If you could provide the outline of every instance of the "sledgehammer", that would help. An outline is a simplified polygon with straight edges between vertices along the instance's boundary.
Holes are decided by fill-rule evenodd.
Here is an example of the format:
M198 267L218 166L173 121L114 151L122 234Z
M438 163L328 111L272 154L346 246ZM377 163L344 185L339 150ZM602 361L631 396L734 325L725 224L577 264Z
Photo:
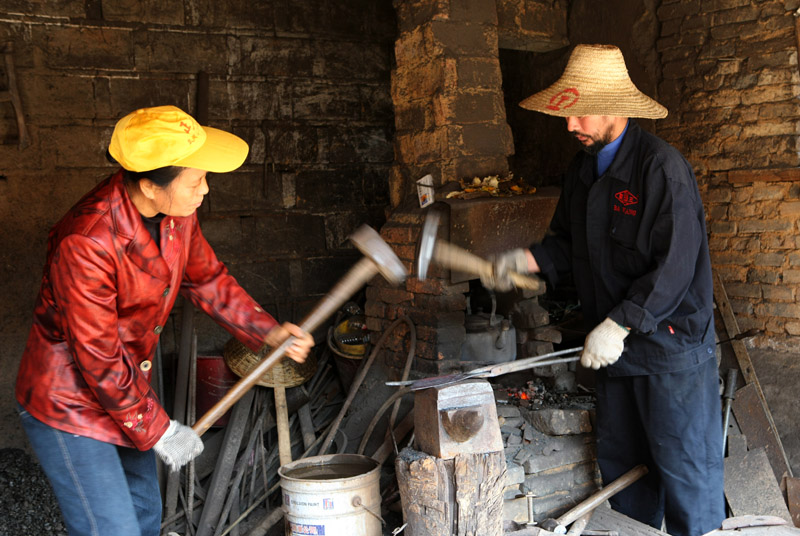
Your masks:
M367 225L362 225L349 239L365 255L339 281L305 318L299 326L305 331L310 332L317 328L321 323L340 308L358 289L379 273L392 284L398 284L405 280L407 270L391 248L376 231ZM277 363L294 341L296 337L290 337L274 349L230 389L221 399L196 422L192 428L198 435L202 435L221 416L261 379L264 373Z
M437 233L440 216L439 212L431 211L426 216L420 236L417 255L417 276L419 280L424 280L427 276L427 271L432 260L446 268L474 276L491 275L494 269L492 262L459 247L442 240L437 240ZM509 271L509 276L514 286L518 288L533 290L540 290L544 284L541 280L533 276Z
M545 530L558 534L567 534L567 525L569 525L588 512L593 510L607 499L630 485L649 472L645 465L638 465L612 482L607 486L597 492L575 506L557 519L548 518L539 523L539 527Z

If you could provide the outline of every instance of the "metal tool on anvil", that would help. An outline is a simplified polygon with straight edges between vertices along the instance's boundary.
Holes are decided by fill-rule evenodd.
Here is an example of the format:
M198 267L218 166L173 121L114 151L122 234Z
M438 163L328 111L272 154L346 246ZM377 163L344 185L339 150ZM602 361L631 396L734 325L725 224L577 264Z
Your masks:
M358 290L374 276L379 273L391 283L400 284L407 275L405 267L388 244L380 236L376 231L367 225L363 225L353 233L349 240L365 255L339 281L303 320L299 326L306 332L311 332L321 325L323 321L338 310ZM257 384L262 375L279 361L296 338L292 336L274 349L240 380L210 409L191 427L200 436L248 391Z
M459 247L437 238L440 215L437 211L429 211L425 219L418 244L417 261L417 279L424 280L427 276L428 269L432 260L451 270L477 276L491 276L494 269L492 262ZM541 280L535 277L510 271L509 276L515 287L530 290L539 290L543 288L544 284Z
M583 350L581 346L510 362L482 367L471 371L415 380L385 382L390 386L408 386L413 391L455 383L474 378L487 378L548 365L573 362L580 360L580 355L562 358L556 357L571 354L578 354Z

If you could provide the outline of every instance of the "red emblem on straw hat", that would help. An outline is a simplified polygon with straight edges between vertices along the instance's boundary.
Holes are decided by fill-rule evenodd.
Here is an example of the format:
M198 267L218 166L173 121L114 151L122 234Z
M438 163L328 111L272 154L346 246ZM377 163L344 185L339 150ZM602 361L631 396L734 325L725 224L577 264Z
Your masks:
M578 102L580 96L578 90L575 88L567 88L555 94L550 100L547 108L551 110L558 111L571 107Z

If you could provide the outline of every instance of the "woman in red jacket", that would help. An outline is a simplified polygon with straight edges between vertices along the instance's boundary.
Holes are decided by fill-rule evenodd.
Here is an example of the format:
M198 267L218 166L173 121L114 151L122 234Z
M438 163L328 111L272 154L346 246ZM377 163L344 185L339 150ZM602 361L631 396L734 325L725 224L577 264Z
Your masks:
M280 325L243 290L215 255L200 231L196 211L208 191L206 172L225 173L240 167L248 154L248 144L230 133L199 125L192 117L172 105L137 110L116 123L108 152L123 167L84 196L50 232L46 265L29 338L20 365L15 391L23 426L55 492L70 535L114 536L157 536L160 532L161 502L157 479L155 454L175 471L203 451L203 442L191 428L170 419L150 385L150 366L160 334L179 292L255 352L265 343L275 347L292 334L296 338L286 356L303 362L314 342L311 336L292 323Z

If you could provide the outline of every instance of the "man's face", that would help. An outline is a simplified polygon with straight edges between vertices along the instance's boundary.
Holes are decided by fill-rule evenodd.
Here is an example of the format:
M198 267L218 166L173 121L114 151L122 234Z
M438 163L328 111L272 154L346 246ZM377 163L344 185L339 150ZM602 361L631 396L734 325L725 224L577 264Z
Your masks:
M622 131L617 132L618 128L618 118L609 116L585 116L581 117L566 117L567 129L582 145L583 149L591 155L595 155L604 147L613 141Z

